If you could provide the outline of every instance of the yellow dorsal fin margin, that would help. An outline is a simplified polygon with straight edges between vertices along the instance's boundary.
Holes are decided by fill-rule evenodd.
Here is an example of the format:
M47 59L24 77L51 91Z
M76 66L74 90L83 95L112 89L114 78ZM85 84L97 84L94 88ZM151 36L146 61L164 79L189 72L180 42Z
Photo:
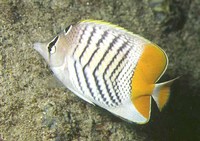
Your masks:
M134 36L138 38L140 38L148 43L149 42L150 44L150 41L144 38L143 37L133 33L133 32L127 30L127 29L120 26L116 24L112 24L112 23L101 20L85 19L87 20L82 20L79 22L77 23L80 24L78 23L83 24L81 23L85 24L84 23L88 24L86 23L90 24L91 23L100 25L109 27L115 29L117 29L132 36Z
M130 34L133 35L133 33L122 27L111 23L110 22L106 22L102 20L98 20L88 19L87 20L83 20L78 23L91 23L103 25L109 26L109 27L118 29L125 32Z
M132 92L131 99L136 108L145 118L149 119L150 115L151 107L151 97L150 97L152 94L155 86L155 82L158 80L165 70L167 65L168 61L167 57L164 51L157 46L153 44L149 43L151 44L147 44L144 46L144 50L137 64L132 80Z

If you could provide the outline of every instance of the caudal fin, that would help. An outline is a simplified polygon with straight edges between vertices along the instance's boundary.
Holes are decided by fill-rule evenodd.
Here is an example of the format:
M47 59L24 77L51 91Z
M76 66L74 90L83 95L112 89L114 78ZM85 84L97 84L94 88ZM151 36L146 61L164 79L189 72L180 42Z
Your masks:
M162 111L163 108L167 103L169 99L170 93L170 87L175 80L179 78L178 76L177 78L161 83L155 85L155 86L152 96L156 103L160 111Z

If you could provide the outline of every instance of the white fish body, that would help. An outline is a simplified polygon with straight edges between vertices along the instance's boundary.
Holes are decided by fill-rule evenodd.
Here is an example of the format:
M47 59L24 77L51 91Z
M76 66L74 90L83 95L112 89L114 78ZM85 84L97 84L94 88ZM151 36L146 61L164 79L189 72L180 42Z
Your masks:
M127 31L120 27L100 21L90 20L86 20L73 25L72 24L50 42L46 43L35 43L34 47L46 60L54 73L65 86L78 96L88 102L99 106L126 120L142 124L148 122L150 118L151 106L151 95L154 99L161 110L168 100L169 94L169 87L174 80L159 84L155 84L166 70L168 63L167 57L164 51L154 44L140 36Z

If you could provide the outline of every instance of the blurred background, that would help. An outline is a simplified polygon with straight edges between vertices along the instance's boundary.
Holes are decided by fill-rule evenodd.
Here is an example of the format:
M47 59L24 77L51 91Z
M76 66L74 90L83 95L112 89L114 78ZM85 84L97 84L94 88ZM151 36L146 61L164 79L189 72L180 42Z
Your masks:
M27 140L36 141L40 140L49 141L99 141L103 140L116 141L193 141L200 140L200 58L200 0L92 0L0 0L0 141L12 141L16 140L21 141ZM69 25L84 19L92 19L108 21L121 26L136 34L138 34L157 44L165 50L169 58L169 65L166 72L159 82L165 81L180 76L182 77L173 84L170 100L164 110L160 113L153 101L151 119L146 125L138 125L125 122L99 107L95 107L77 97L67 89L53 81L53 75L43 58L32 48L34 42L41 42L52 38Z

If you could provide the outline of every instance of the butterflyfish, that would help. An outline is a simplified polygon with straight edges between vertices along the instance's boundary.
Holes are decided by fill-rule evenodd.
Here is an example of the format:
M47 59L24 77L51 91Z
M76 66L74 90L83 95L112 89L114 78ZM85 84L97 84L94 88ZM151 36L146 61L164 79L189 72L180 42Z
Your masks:
M85 20L69 26L65 29L49 42L41 43L34 43L34 49L38 51L48 63L55 76L72 92L84 100L94 105L97 105L103 108L117 116L128 121L143 124L148 122L150 118L151 108L151 100L153 99L156 103L160 111L161 111L168 101L170 93L170 86L175 79L161 83L156 83L164 73L168 65L168 58L164 50L157 45L148 40L121 27L103 21L93 20Z

